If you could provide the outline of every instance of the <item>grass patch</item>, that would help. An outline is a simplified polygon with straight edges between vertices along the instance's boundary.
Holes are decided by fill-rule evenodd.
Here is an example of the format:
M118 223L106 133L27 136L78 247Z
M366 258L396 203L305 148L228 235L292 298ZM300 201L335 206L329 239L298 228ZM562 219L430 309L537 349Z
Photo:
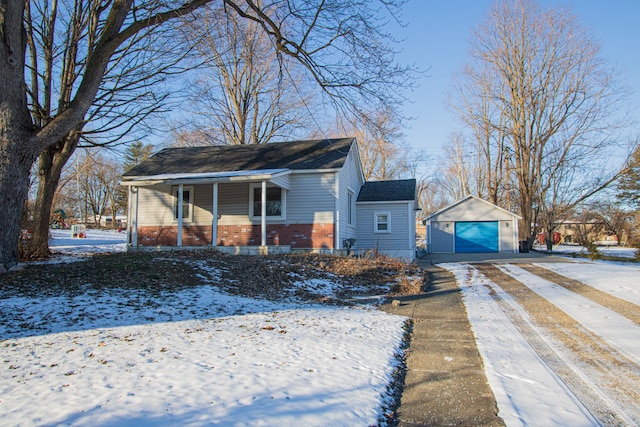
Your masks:
M191 251L138 252L103 254L98 254L76 262L41 264L28 264L24 270L0 275L0 297L15 295L28 296L79 295L90 289L122 288L127 289L143 289L153 293L168 290L206 285L217 286L232 294L278 300L292 297L292 287L295 282L316 279L324 279L340 284L338 297L391 293L395 295L402 294L412 294L420 291L424 282L423 274L416 265L387 257L342 257L312 254L299 255L259 256L227 255L212 249L200 249ZM302 289L296 289L296 296L309 300L318 299L318 294Z

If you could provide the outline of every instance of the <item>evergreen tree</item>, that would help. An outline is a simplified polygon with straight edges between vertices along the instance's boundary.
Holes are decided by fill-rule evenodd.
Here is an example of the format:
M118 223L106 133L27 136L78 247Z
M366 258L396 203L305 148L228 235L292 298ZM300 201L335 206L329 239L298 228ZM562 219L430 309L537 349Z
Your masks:
M125 173L138 164L147 159L152 155L153 145L149 144L144 145L141 141L137 141L128 146L124 154L124 158L123 167Z
M628 204L635 209L640 209L640 144L635 149L629 161L629 169L620 176L618 183L618 193L617 195L618 199Z

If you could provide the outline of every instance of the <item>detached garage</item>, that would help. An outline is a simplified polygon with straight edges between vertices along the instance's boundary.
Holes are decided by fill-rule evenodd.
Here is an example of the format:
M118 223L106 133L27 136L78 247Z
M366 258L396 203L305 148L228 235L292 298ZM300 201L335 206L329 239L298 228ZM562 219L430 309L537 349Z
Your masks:
M431 215L425 219L427 230L427 250L432 253L484 253L491 252L518 253L518 222L519 216L475 196L470 195Z

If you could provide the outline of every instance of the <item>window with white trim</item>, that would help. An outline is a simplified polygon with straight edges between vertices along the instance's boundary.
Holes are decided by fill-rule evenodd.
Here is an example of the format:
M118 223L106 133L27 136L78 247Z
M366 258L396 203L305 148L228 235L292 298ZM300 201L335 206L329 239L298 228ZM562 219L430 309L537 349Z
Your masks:
M276 219L285 219L286 201L286 191L279 187L271 187L267 186L266 191L266 214L267 218ZM261 184L250 184L250 216L253 218L261 218L262 198L262 188Z
M193 186L184 186L183 188L182 201L183 199L182 208L182 217L183 221L191 221L193 216L193 205L194 191ZM178 216L179 187L175 185L172 189L172 193L174 201L173 208L174 219L177 220Z
M355 220L354 216L355 210L354 199L355 201L355 195L353 191L349 190L348 192L347 199L347 224L352 226L355 225Z
M390 212L374 212L374 233L391 233L390 226Z

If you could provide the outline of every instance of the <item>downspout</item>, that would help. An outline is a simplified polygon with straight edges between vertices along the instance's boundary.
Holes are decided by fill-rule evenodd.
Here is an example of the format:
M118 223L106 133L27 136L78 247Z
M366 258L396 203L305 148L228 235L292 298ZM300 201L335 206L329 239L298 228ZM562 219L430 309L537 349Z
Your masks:
M408 247L410 251L411 249L415 255L415 217L415 211L412 206L412 203L407 203L408 229ZM412 241L412 230L414 230L413 242Z
M129 186L129 203L128 222L130 238L130 244L133 248L138 246L138 220L139 188L136 186Z
M339 173L335 172L335 185L334 189L335 193L335 203L334 226L334 252L340 248L340 208L339 210L340 205L339 184Z
M266 183L263 179L261 189L261 246L266 247Z

